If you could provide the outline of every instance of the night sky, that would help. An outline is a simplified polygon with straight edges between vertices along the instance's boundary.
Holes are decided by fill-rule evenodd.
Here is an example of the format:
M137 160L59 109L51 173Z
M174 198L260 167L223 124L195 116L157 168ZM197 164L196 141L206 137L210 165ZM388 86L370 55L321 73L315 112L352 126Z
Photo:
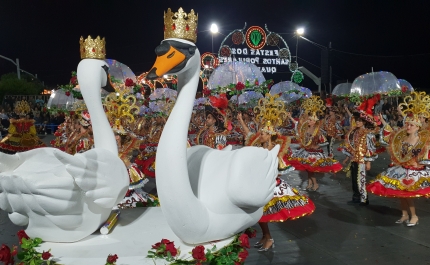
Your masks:
M187 13L193 8L199 15L199 29L197 45L201 53L211 51L211 34L208 30L212 22L218 23L221 33L213 37L215 52L226 34L235 29L242 28L245 22L250 26L254 25L264 27L265 23L271 31L282 34L294 56L296 49L296 39L293 34L297 27L302 26L306 29L304 36L310 40L325 46L332 42L331 62L333 73L333 86L340 81L352 81L360 75L372 71L390 71L398 78L406 79L416 88L429 88L430 32L429 4L425 1L375 0L370 1L352 0L333 1L279 0L226 1L136 0L130 1L90 0L82 1L48 0L40 1L0 0L0 55L14 59L19 57L21 68L39 77L47 85L52 87L68 83L71 71L75 70L80 60L79 51L79 36L98 35L106 38L107 58L115 59L127 65L137 74L147 71L151 68L155 58L154 49L163 38L163 11L170 7L174 12L181 6ZM298 51L298 63L320 77L321 49L305 40L299 40ZM17 70L11 62L0 58L0 75ZM279 73L265 77L277 81L290 79L291 74ZM316 90L316 85L305 76L304 86Z

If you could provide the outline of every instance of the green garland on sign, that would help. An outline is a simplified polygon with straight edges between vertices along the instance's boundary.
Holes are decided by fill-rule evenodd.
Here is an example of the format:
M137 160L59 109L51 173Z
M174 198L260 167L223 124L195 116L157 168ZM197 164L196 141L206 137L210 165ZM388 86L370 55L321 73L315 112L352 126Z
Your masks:
M297 70L295 71L294 71L292 75L291 80L292 81L297 84L299 84L304 80L304 76L302 72L298 70Z

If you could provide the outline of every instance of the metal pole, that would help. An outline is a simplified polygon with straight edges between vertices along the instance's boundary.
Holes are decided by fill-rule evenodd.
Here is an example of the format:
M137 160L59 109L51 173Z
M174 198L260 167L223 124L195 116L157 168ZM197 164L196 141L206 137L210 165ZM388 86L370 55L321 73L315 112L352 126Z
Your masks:
M211 34L212 40L212 50L211 51L213 55L213 33Z
M329 92L331 95L332 87L332 67L330 61L330 51L332 47L331 46L331 42L329 42L329 59L330 71L329 86Z
M20 59L16 58L16 62L17 70L18 79L21 79L20 73L19 60Z
M298 44L299 36L297 35L296 50L296 64L298 60Z

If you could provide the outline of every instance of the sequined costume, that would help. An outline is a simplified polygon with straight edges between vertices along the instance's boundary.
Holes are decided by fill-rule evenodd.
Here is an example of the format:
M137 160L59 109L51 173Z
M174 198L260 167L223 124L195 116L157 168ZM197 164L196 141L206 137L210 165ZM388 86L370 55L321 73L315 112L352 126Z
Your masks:
M296 219L313 213L315 209L314 203L306 196L302 194L296 189L292 187L284 180L278 176L276 179L276 186L274 190L274 197L263 207L263 215L259 222L281 222L290 219ZM278 135L277 139L274 144L279 144L281 147L278 156L279 165L278 166L279 175L283 175L295 169L291 166L286 164L289 148L290 141L289 137ZM259 140L260 132L248 135L245 144L248 146L254 146L263 147Z
M308 134L308 123L309 121L302 117L299 122L296 122L296 131L297 137L300 143L300 149L294 150L288 160L291 165L297 170L302 170L312 172L332 172L336 173L342 169L341 164L336 160L327 156L320 147L328 144L326 138L322 129L321 130L322 125L321 121L316 121L313 132Z
M222 149L226 146L227 140L226 133L224 132L218 132L212 131L207 128L204 128L198 132L196 139L196 144L199 145L205 145L209 147L221 150Z
M37 135L36 129L34 123L35 121L31 119L21 118L19 119L10 119L10 123L8 131L8 135L1 140L0 145L0 152L10 154L14 154L18 152L23 152L42 147L47 147L40 139Z
M328 144L327 148L328 152L328 154L331 158L333 155L333 145L335 141L336 138L341 136L345 133L343 133L343 129L341 125L341 118L339 115L335 115L335 117L334 118L329 115L327 115L324 120L323 125L323 130L326 131Z
M351 174L353 194L352 201L365 203L367 202L366 181L366 164L364 163L374 161L379 157L376 152L374 131L363 127L361 128L357 128L354 120L351 118L351 128L346 135L344 145L342 152L351 159L349 169Z
M382 130L381 135L383 142L389 144L388 149L392 161L394 165L378 175L374 181L367 185L367 190L372 193L380 196L404 198L419 197L430 197L430 171L426 168L430 163L430 130L422 129L418 131L419 140L415 145L407 144L404 140L407 136L406 129L402 129L396 132L387 124Z

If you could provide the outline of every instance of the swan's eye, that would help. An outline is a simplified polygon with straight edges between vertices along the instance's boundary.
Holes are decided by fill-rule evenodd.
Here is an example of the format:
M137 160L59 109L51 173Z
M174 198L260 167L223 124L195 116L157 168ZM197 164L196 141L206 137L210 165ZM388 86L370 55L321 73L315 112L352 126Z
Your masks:
M168 55L167 58L170 59L171 58L175 55L175 51L174 51Z

